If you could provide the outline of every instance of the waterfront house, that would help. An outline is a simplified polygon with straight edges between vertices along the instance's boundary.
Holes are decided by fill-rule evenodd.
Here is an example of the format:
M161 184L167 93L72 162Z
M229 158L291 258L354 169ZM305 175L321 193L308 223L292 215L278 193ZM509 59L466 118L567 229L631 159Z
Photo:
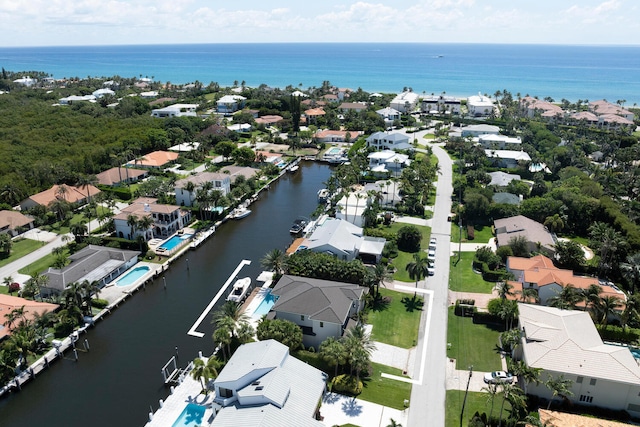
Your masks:
M223 95L216 103L217 112L221 114L231 114L243 108L245 104L246 98L240 95Z
M8 210L2 210L0 213L0 233L6 233L13 237L19 234L23 230L28 230L33 228L34 219L32 217L24 215L20 212Z
M172 105L158 109L153 109L151 114L153 117L160 118L185 117L195 117L198 104L174 104Z
M363 216L364 212L371 203L372 202L370 196L364 191L360 189L348 191L336 204L336 212L335 217L346 221L359 227L364 227L364 218Z
M60 269L50 267L47 271L43 272L42 275L48 277L48 282L40 290L41 295L45 296L61 294L72 283L76 282L81 283L85 281L91 282L97 282L99 287L105 286L138 262L138 256L141 252L94 245L90 245L69 256L70 264Z
M369 164L369 168L374 175L383 176L392 174L396 176L400 175L402 169L409 165L411 162L408 155L397 153L391 150L384 150L368 154Z
M542 251L552 256L555 252L556 236L548 231L546 227L540 223L521 215L494 220L494 226L496 237L496 243L497 247L508 246L512 238L519 237L523 237L526 239L529 252Z
M443 95L437 96L431 95L422 99L421 106L421 112L431 114L452 114L456 115L460 114L461 108L461 100L458 98L445 96Z
M230 175L222 173L202 172L177 181L175 182L175 189L176 203L181 206L194 206L198 190L208 183L211 183L212 191L217 190L224 196L230 193L231 180ZM190 182L194 184L194 188L191 192L187 188Z
M461 137L478 137L481 135L487 135L489 134L498 135L500 130L498 126L483 124L477 125L470 125L462 128L461 133Z
M634 121L634 113L621 107L621 106L611 103L605 100L595 101L589 102L589 111L599 116L604 115L610 114L619 116L624 118L630 121Z
M520 107L524 115L529 118L533 118L538 115L542 118L549 119L564 119L565 113L561 107L545 100L541 100L528 96L520 99Z
M211 427L259 426L284 426L321 427L324 425L316 420L321 400L326 386L326 374L314 367L290 355L288 347L274 340L266 340L243 344L234 353L214 381L215 403L222 406L211 423Z
M365 307L364 297L368 292L368 288L355 284L288 275L283 275L273 289L271 293L279 298L272 307L270 317L280 319L288 320L296 324L302 329L304 346L318 349L321 343L330 337L338 338L342 337L345 331L356 324L357 315Z
M321 143L333 143L352 142L358 138L358 136L362 134L362 131L353 131L331 130L319 130L314 134L314 138L316 142Z
M26 321L33 321L38 315L42 315L47 312L52 312L58 309L59 305L45 302L39 302L15 296L0 294L0 318L2 321L0 324L0 341L9 336L11 332L18 324L9 324L7 316L14 310L23 310L22 315Z
M117 186L122 184L133 183L138 181L147 177L149 172L148 170L137 169L125 167L113 167L96 175L99 184L107 186Z
M181 210L179 206L172 205L158 204L157 199L153 198L142 197L135 200L118 214L113 217L117 237L135 240L138 236L142 236L146 242L153 238L166 238L188 225L191 221L191 213L187 210ZM130 224L130 216L136 218L138 222L144 217L152 218L152 222L148 227L144 228L140 227L140 224Z
M577 290L586 291L593 285L598 285L601 289L600 297L612 297L620 301L619 313L623 310L626 297L624 293L606 282L600 282L598 278L574 275L573 271L555 267L551 259L543 255L538 255L531 258L524 258L511 256L507 258L506 268L509 273L513 274L514 280L507 282L513 286L512 291L517 294L521 294L524 289L533 289L537 292L540 304L547 305L549 299L559 294L566 285L573 285ZM585 302L580 302L577 307L585 309ZM519 298L515 295L511 299Z
M531 162L531 157L525 151L503 150L485 149L485 154L486 156L494 166L508 168L516 168L519 164Z
M158 150L147 154L139 158L127 162L127 166L150 168L161 168L167 165L176 161L179 156L179 153L167 151L162 151Z
M515 349L514 357L524 362L528 367L541 369L540 383L526 383L521 379L519 380L526 393L548 400L554 399L552 390L544 384L550 378L556 379L561 376L570 381L569 390L565 397L571 404L604 408L617 411L625 411L634 417L640 417L640 368L628 347L606 344L602 340L588 313L581 311L562 309L518 303L519 327L522 334L519 345Z
M377 238L368 236L364 236L362 228L340 218L333 218L323 215L315 222L314 227L310 234L300 242L299 249L307 249L315 252L331 254L344 261L349 261L358 258L369 264L376 264L381 258L386 240L382 238Z
M476 95L470 96L467 99L467 103L468 115L474 117L486 117L491 115L494 111L495 107L493 101L489 98L480 94Z
M377 151L386 150L406 150L413 149L413 145L409 142L410 136L404 133L396 132L386 133L388 132L375 132L366 138L367 146L373 148Z
M72 204L81 205L87 202L87 197L91 198L97 195L100 191L99 189L91 185L80 187L61 184L63 185L54 185L49 189L33 195L19 203L21 210L27 210L36 206L37 205L47 206L52 202L58 199L63 200Z
M390 103L390 107L402 113L408 113L413 112L419 102L419 98L418 94L410 91L406 91L396 95Z

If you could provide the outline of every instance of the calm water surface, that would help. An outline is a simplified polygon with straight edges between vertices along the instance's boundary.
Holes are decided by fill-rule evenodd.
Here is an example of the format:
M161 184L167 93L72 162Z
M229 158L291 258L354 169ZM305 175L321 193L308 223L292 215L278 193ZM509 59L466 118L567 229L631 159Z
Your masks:
M205 338L195 338L185 334L241 260L248 259L253 262L240 273L255 278L262 271L258 260L274 247L284 249L292 240L288 231L293 221L300 215L308 215L316 208L317 192L330 175L329 166L304 162L298 174L285 176L251 206L253 213L244 219L225 223L210 240L175 263L166 274L167 290L163 290L162 279L135 294L103 321L81 338L90 340L91 352L79 354L79 361L64 360L56 362L48 371L26 386L22 391L0 401L0 427L35 426L143 426L147 421L150 404L157 411L159 399L163 399L169 394L163 383L161 369L178 347L180 365L184 366L202 350L206 355L212 352L210 316L206 318L198 330L205 333Z

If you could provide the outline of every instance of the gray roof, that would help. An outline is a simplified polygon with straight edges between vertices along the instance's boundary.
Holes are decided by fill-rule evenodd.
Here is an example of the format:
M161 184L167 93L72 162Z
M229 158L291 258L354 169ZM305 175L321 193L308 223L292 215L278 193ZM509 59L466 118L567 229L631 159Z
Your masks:
M491 185L505 187L513 180L521 180L520 175L514 174L510 174L500 171L495 172L488 173L491 177L491 182L488 184Z
M362 228L341 219L327 218L319 223L311 235L306 239L305 244L308 249L312 250L327 245L332 247L339 251L348 253L352 253L360 246L363 232Z
M588 312L574 310L562 310L550 307L518 303L519 321L524 333L522 350L525 362L530 366L568 374L604 379L617 382L640 385L640 368L627 347L603 344Z
M492 200L494 203L503 204L520 205L520 200L519 196L514 194L503 192L499 192L492 195Z
M321 371L289 355L287 347L273 339L245 344L239 347L216 379L214 383L231 382L246 378L247 380L237 392L239 399L234 405L223 408L215 417L211 426L249 427L272 427L289 426L316 427L324 425L313 419L317 406L325 387L325 376ZM262 396L265 403L245 406L239 403L243 397Z
M408 141L410 136L402 133L396 132L389 133L383 132L378 131L369 136L366 140L367 142L371 142L375 140L382 140L395 143L402 141Z
M93 245L89 245L76 253L69 256L71 263L63 268L59 269L50 268L42 275L49 276L49 282L47 287L60 290L64 290L69 283L80 282L87 280L90 282L99 281L124 264L133 258L138 256L140 252Z
M280 296L271 310L308 316L313 320L322 321L341 325L345 323L348 318L353 301L361 299L367 289L360 285L288 275L284 275L272 290L272 294Z
M518 214L517 216L495 220L494 224L498 246L509 245L511 239L520 236L524 236L528 242L535 243L539 243L546 248L552 250L555 244L554 236L548 231L544 225L526 217Z

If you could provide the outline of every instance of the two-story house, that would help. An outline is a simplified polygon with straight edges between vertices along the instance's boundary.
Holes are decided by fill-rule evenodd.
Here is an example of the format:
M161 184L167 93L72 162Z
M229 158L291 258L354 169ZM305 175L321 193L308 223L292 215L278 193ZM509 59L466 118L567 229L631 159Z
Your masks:
M197 204L196 197L198 191L209 183L211 187L211 191L220 191L223 196L224 196L230 193L231 179L229 174L206 172L202 172L195 175L176 181L175 188L176 203L181 206L193 206ZM193 183L193 189L190 190L191 185L188 183Z
M158 204L157 199L153 198L142 197L135 200L118 214L113 217L114 224L117 236L123 238L133 240L142 235L146 242L153 238L166 238L183 228L191 222L191 213L185 210L181 210L179 206L172 205ZM151 219L149 227L141 227L140 221L143 217L147 217ZM133 224L129 218L135 218L137 223Z

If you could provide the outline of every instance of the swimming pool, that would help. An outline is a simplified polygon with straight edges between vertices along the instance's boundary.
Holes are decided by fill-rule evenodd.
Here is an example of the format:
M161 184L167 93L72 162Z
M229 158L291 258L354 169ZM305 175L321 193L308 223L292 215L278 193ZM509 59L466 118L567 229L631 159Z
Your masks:
M134 283L151 269L147 266L141 266L135 268L127 273L119 279L117 280L116 285L119 286L128 286Z
M338 147L332 147L324 154L327 155L338 155L342 153L342 149Z
M188 403L185 408L180 415L173 424L172 427L195 427L202 424L206 408L203 406L191 403Z
M265 296L256 309L252 315L252 317L258 319L267 314L273 306L277 300L279 296L272 295L270 290Z
M173 236L162 244L158 249L162 249L166 251L169 251L175 248L182 243L182 242L191 238L192 234L184 234L182 235L175 235Z
M640 349L638 348L633 347L629 347L629 349L631 353L635 359L640 359Z

